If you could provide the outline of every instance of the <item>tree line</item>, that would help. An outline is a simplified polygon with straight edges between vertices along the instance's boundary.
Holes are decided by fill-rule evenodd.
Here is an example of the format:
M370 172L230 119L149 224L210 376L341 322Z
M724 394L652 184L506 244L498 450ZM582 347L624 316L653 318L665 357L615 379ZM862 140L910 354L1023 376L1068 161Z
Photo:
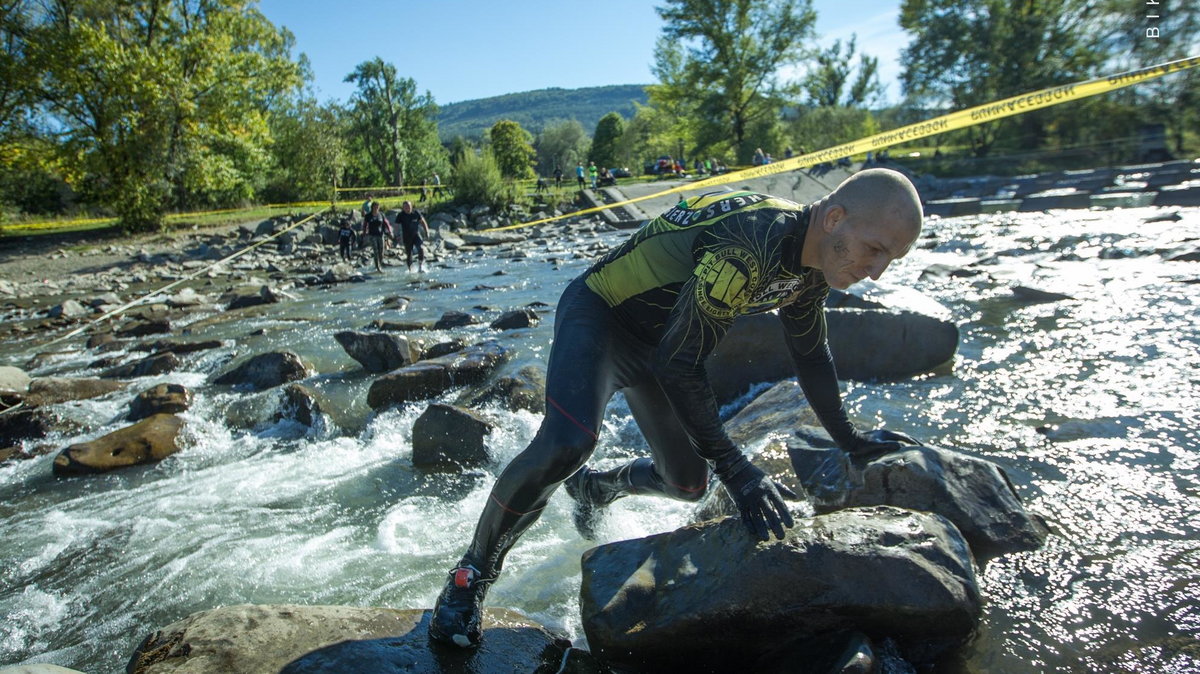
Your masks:
M548 124L534 135L512 120L499 120L480 138L439 141L436 102L381 57L361 63L345 78L357 88L348 101L317 101L307 58L295 52L294 36L263 17L254 0L0 0L0 206L5 214L112 213L131 231L162 227L164 213L263 202L329 199L337 186L422 184L434 173L483 190L480 200L502 201L518 194L506 181L571 172L578 163L637 170L659 156L745 165L757 154L820 149L942 112L1043 88L1200 53L1200 5L1164 2L1154 17L1122 0L902 0L899 22L911 39L901 56L903 101L883 108L877 60L860 52L854 34L818 48L811 0L664 0L658 10L664 25L654 51L654 83L630 117L610 112L591 130L571 118ZM1200 75L1190 71L1153 83L944 135L936 140L980 158L1004 152L1099 146L1136 135L1149 124L1163 124L1176 154L1194 143L1198 131Z

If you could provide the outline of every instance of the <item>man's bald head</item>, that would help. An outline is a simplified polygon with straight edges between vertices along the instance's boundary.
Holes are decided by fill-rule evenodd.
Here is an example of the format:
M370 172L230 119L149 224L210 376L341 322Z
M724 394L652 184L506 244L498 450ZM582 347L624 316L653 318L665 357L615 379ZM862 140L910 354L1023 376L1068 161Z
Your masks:
M904 174L894 170L882 168L872 168L857 173L844 180L827 198L828 205L839 205L846 211L846 215L856 220L866 220L906 228L914 241L920 232L923 218L921 202L917 190Z
M831 193L814 206L814 211L802 251L802 265L821 269L831 287L843 289L865 278L878 279L891 262L907 254L920 234L923 215L919 196L914 186L904 175L894 170L878 168L860 172L846 179Z

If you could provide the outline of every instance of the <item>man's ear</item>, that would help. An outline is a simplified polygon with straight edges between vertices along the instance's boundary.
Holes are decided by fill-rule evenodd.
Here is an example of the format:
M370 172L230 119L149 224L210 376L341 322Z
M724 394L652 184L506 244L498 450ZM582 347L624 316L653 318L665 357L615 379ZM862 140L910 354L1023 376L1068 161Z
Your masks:
M832 233L838 224L845 218L846 212L843 206L839 204L831 204L825 212L821 225L823 230L827 233Z

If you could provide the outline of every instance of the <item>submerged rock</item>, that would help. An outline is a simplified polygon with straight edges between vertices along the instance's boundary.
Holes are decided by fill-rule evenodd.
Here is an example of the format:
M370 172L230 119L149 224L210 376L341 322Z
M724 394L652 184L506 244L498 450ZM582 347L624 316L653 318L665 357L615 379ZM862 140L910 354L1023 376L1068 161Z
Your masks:
M169 414L157 414L132 425L88 442L72 445L63 450L54 460L53 471L56 476L79 476L110 471L115 469L159 461L179 451L178 436L184 422L179 417Z
M309 376L309 368L297 354L289 351L259 354L245 360L231 370L214 378L211 383L221 385L246 386L253 390L263 390L291 381L303 379Z
M283 400L273 418L277 421L286 419L295 421L305 426L314 427L321 423L323 412L315 393L309 388L297 383L292 383L283 388Z
M412 425L413 466L425 470L454 470L485 465L490 461L485 440L495 427L488 419L470 410L445 404L438 403L429 406Z
M139 360L113 367L103 372L100 377L109 378L134 378L162 374L176 370L182 361L173 352L163 352L148 356Z
M481 321L473 315L458 311L447 311L442 316L433 326L434 329L448 329L470 325L477 324Z
M27 402L39 405L57 404L62 402L95 398L125 388L126 383L104 379L92 378L38 377L30 382Z
M371 386L368 393L368 404L375 409L428 398L439 394L455 386L468 385L481 382L499 365L508 360L509 352L492 339L448 355L415 363L378 378Z
M506 330L524 328L536 326L539 321L537 314L531 309L527 308L523 308L505 312L491 323L490 327L497 330Z
M781 541L758 542L737 518L726 518L640 539L610 543L585 552L582 559L581 615L590 647L598 657L617 668L638 671L755 671L751 663L776 650L782 641L815 638L856 630L876 639L893 638L908 661L928 663L947 650L965 643L976 627L981 611L981 598L971 553L958 530L941 517L889 507L845 510L800 521Z
M181 384L162 383L143 391L132 400L127 420L136 421L161 413L176 414L190 409L193 398L192 392Z
M524 409L538 414L545 413L545 368L539 365L528 365L521 368L515 373L499 377L495 381L484 387L466 392L458 399L457 404L465 407L472 408L491 403L496 403L506 410Z
M421 358L420 348L403 336L383 333L368 333L349 331L342 331L333 335L337 341L349 355L357 361L369 372L387 372L415 362Z
M131 674L166 674L185 671L194 674L257 674L274 671L283 674L421 672L555 672L565 663L587 660L587 654L521 614L505 609L485 608L483 619L485 634L479 649L446 648L430 643L427 635L428 611L368 607L276 605L238 605L197 612L148 636L133 654L125 670ZM594 662L589 669L571 669L566 671L595 671Z

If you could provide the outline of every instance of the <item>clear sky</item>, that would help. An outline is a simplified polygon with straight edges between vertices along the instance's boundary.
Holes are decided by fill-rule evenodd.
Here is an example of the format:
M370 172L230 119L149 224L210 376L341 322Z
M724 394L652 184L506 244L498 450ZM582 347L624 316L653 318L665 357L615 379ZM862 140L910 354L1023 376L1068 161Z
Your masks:
M296 50L308 55L319 100L347 100L354 88L342 80L360 63L379 56L396 66L400 75L413 78L421 92L428 90L439 104L551 87L572 88L618 84L647 84L655 82L650 70L655 42L663 25L654 8L655 0L518 0L506 3L493 0L342 0L334 4L325 0L260 0L259 8L275 25L287 27L296 37ZM880 75L888 102L899 100L899 54L908 39L897 23L900 0L813 0L821 46L857 33L858 50L879 57Z

